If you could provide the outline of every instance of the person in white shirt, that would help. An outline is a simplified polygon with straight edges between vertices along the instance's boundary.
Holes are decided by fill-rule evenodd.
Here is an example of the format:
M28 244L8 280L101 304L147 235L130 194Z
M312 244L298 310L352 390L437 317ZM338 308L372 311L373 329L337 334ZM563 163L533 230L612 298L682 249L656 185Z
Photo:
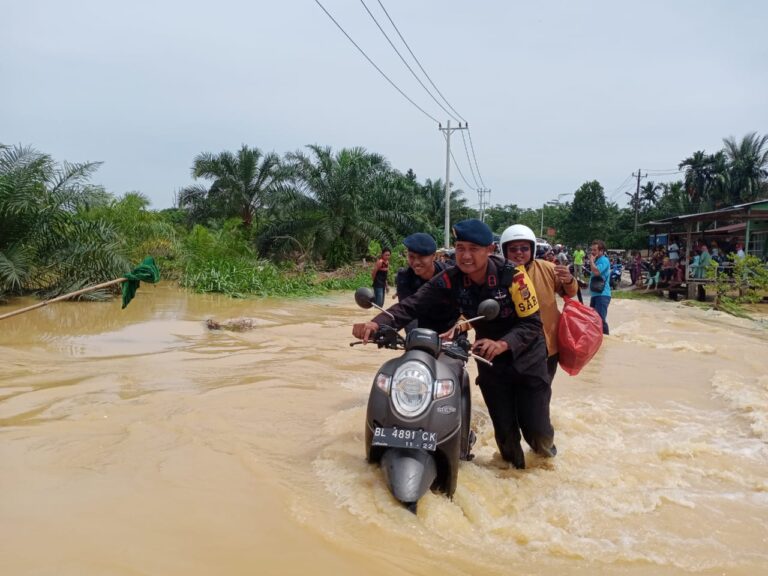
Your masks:
M680 257L678 244L673 240L671 244L669 245L668 250L668 256L671 261L676 264Z

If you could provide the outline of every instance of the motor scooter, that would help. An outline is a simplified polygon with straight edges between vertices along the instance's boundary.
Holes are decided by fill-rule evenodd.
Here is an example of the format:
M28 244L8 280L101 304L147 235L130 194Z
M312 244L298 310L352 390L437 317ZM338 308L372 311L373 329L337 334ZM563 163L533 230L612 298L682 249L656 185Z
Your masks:
M388 487L393 496L411 512L416 513L418 501L430 489L440 490L451 498L456 488L460 460L470 460L474 434L470 428L471 403L469 379L465 366L470 358L490 364L470 351L469 339L464 334L444 343L435 331L423 328L412 329L404 339L393 327L382 325L371 339L378 347L405 351L401 356L385 361L374 377L368 401L365 425L365 447L368 462L380 464ZM493 319L499 314L499 304L494 299L480 302L477 317L457 323L455 333L465 324ZM355 293L356 304L365 309L374 307L386 312L373 303L373 289L360 287ZM349 343L353 347L363 341Z
M623 271L623 266L620 262L612 265L609 278L609 284L612 290L616 288L621 285L621 279Z

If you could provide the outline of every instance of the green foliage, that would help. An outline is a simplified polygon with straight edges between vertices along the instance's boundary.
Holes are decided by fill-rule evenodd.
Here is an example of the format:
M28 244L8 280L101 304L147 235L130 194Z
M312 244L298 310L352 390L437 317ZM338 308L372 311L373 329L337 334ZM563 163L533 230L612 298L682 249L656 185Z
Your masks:
M724 153L727 160L727 202L732 204L751 201L758 198L762 188L762 184L768 176L768 135L759 136L754 132L745 135L739 143L733 138L724 139Z
M198 292L219 292L235 297L244 297L248 295L268 296L273 295L278 296L308 293L306 279L300 278L293 279L280 274L278 267L267 261L254 261L243 258L216 258L214 259L195 259L188 263L180 280L182 286L189 287Z
M740 296L739 302L758 303L768 292L768 267L758 258L752 255L747 255L741 259L728 255L734 261L733 277L736 281Z
M714 281L712 285L715 291L714 305L715 309L721 309L723 303L732 303L736 301L732 298L728 298L727 294L732 287L732 278L723 271L719 270L718 262L714 260L710 260L704 272L704 278Z
M714 154L709 155L702 151L698 151L680 163L678 168L685 169L685 186L693 211L715 208L755 200L765 193L765 183L768 176L768 134L761 137L753 132L746 135L739 141L729 137L723 140L724 148Z
M743 310L739 308L738 304L759 302L768 292L768 267L757 257L748 255L741 259L737 258L733 253L728 256L733 265L732 270L728 272L719 269L716 262L710 262L710 266L706 273L706 277L714 281L713 286L715 291L714 308L738 315L743 315Z
M261 235L261 247L267 247L275 237L293 237L303 246L314 261L324 259L328 267L335 268L363 257L371 240L376 240L382 245L393 246L400 230L407 229L415 223L410 211L391 204L390 197L401 193L398 187L404 180L392 175L389 165L381 156L368 153L363 148L343 149L334 155L329 147L309 146L310 156L297 152L288 156L296 187L282 190L272 212L273 219Z
M516 204L512 204L504 206L493 206L485 210L485 221L494 233L500 234L506 228L514 224L521 223L520 218L523 211Z
M382 245L376 240L371 240L368 245L367 256L372 259L377 259L381 256L382 252Z
M610 220L609 229L604 239L608 247L613 248L620 248L629 250L634 249L642 249L647 247L647 242L648 230L643 227L638 227L638 231L634 231L634 212L630 208L620 209L614 205L609 205L609 210Z
M353 290L358 287L370 285L370 273L367 269L353 268L341 269L331 276L321 276L312 269L300 271L283 266L278 266L266 260L255 260L242 257L225 258L219 257L212 259L190 260L180 281L181 285L199 292L214 292L226 294L233 297L244 297L253 296L266 297L271 296L280 297L303 296L322 294L334 290Z
M78 215L90 206L100 206L110 197L103 189L90 185L88 181L100 163L56 163L52 158L29 147L0 147L0 294L37 291L46 296L55 296L87 285L117 278L130 269L116 229L109 223L99 219L85 220ZM86 297L100 297L92 294Z
M315 285L318 289L323 291L334 290L347 290L352 291L362 286L370 286L370 273L367 269L363 269L354 267L346 267L338 270L336 275L317 280Z
M579 244L587 245L596 239L603 239L607 236L609 212L603 188L598 181L591 181L585 183L576 191L570 212L564 223L566 241L572 245Z
M196 179L201 178L213 181L208 188L198 183L181 191L178 198L178 206L189 211L191 221L197 223L206 221L212 218L224 218L239 217L245 227L249 228L264 208L268 207L274 195L280 188L289 175L289 171L283 166L278 156L273 153L264 155L257 147L251 148L244 144L236 154L226 151L216 155L206 152L199 154L194 160L192 174Z
M281 158L244 145L237 152L201 153L193 161L193 175L202 181L181 191L176 209L150 211L148 199L137 192L116 198L88 181L100 164L59 162L28 147L0 147L0 296L36 291L48 296L121 275L148 253L157 259L165 278L176 276L189 288L239 295L315 294L325 290L370 285L370 270L358 267L362 258L377 258L383 245L392 248L391 273L406 264L401 242L404 236L417 231L444 238L445 188L441 179L419 182L412 170L402 175L382 157L359 148L332 149L315 145ZM514 223L526 224L538 234L542 225L557 231L551 242L587 245L596 238L604 238L609 247L645 248L645 230L634 232L635 208L641 222L747 201L768 193L768 137L750 133L740 140L724 139L724 149L711 155L700 150L680 163L686 181L659 184L645 181L635 207L621 208L607 201L602 186L596 181L587 182L578 189L571 204L523 209L514 204L487 208L484 217L495 234ZM765 270L748 260L736 264L735 279L750 278L751 282L738 284L743 299L756 298L765 290ZM458 189L452 189L450 201L451 222L478 216ZM725 285L717 300L726 304L732 293ZM327 269L343 270L329 275Z
M118 199L111 199L95 207L85 207L78 212L78 216L89 221L103 221L111 224L120 238L120 248L131 262L138 263L148 254L153 256L166 279L177 277L180 272L180 247L175 226L160 213L148 210L150 200L140 193L131 192Z

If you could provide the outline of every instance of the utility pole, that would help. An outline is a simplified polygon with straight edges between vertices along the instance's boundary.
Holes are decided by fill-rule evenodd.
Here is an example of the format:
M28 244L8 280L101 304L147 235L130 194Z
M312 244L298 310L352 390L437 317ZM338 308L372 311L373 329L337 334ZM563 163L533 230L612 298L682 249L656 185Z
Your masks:
M444 238L445 248L450 248L450 160L451 156L450 149L450 137L453 131L458 130L466 130L469 126L465 123L463 127L460 121L458 127L451 128L450 120L448 120L445 128L439 123L439 130L445 133L446 143L446 165L445 188L445 203Z
M491 189L479 188L477 190L478 194L479 204L480 220L484 222L485 210L489 203Z
M634 198L634 231L637 232L638 225L639 203L640 179L647 177L648 174L642 175L641 170L639 168L637 174L633 173L632 172L632 176L637 178L637 182L636 191Z
M544 238L544 211L546 206L561 206L561 198L572 195L574 193L562 193L558 194L557 198L546 202L542 205L541 220L540 237Z

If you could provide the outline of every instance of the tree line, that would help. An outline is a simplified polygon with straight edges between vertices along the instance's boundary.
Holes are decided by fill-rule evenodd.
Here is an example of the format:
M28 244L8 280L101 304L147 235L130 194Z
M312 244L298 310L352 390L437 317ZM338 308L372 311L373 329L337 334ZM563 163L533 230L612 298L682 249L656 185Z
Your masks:
M198 290L226 292L234 295L304 293L309 288L344 287L339 278L321 271L340 269L373 254L383 246L396 247L404 236L419 230L443 238L445 201L444 184L440 179L420 181L412 170L398 171L382 156L358 147L337 150L316 145L280 156L244 144L239 150L200 154L192 160L193 185L179 190L172 209L150 210L148 198L136 192L117 197L90 181L101 163L62 163L30 146L0 146L0 298L32 292L46 298L121 276L146 254L156 256L166 277L177 278L181 284ZM645 231L634 232L635 216L643 222L768 196L768 137L750 133L740 141L725 139L723 149L711 155L699 150L678 164L685 178L669 183L646 182L627 208L608 200L599 181L585 182L575 191L571 202L539 208L522 208L514 204L492 206L484 212L484 219L497 234L512 223L524 223L538 232L542 224L557 231L551 240L572 245L585 244L600 236L614 247L631 248L644 246ZM451 221L480 216L460 189L452 189L450 201ZM365 272L353 271L349 283L364 282Z

